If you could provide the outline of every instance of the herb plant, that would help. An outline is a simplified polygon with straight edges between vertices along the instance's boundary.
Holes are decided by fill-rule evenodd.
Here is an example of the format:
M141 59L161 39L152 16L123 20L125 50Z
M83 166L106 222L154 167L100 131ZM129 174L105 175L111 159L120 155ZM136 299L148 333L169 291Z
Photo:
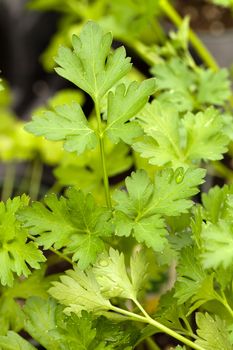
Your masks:
M41 346L48 350L118 350L142 349L143 343L149 349L162 349L156 342L156 333L168 334L175 349L230 350L233 345L233 313L232 292L233 234L232 229L233 185L217 186L197 195L214 168L222 170L220 160L230 147L233 136L232 126L230 82L227 70L198 67L188 51L189 23L184 19L177 33L173 33L163 46L147 47L148 60L154 62L151 72L155 77L143 79L135 73L136 81L132 80L132 64L123 46L112 50L112 34L103 30L100 25L92 21L87 22L79 34L72 37L72 48L61 47L56 58L56 72L88 95L93 108L90 115L86 115L75 94L65 103L50 104L38 112L25 127L27 131L64 147L64 158L55 170L55 174L62 185L75 184L59 195L48 193L42 202L31 202L26 194L0 203L0 264L1 295L0 300L0 349L34 350ZM121 173L128 173L125 179L117 179ZM161 282L163 275L170 285ZM53 266L58 266L59 270L54 273ZM150 294L154 303L151 308Z

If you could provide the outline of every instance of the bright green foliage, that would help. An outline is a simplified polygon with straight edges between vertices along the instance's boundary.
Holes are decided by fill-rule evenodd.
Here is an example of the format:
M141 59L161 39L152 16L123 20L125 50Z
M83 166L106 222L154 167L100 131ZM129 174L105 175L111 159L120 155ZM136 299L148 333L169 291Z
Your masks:
M199 261L198 254L192 246L181 251L179 263L177 270L178 275L177 280L175 287L175 297L178 298L178 304L182 305L185 302L189 301L192 306L189 311L190 314L194 310L199 307L206 302L210 300L218 299L218 294L215 292L214 287L213 275L206 273Z
M225 268L232 266L233 260L233 237L232 222L228 222L226 221L220 220L218 224L210 224L212 223L203 224L202 234L203 244L205 249L202 255L203 263L206 268L210 268L211 267L216 268L222 266Z
M53 282L53 287L49 288L49 293L62 304L66 306L64 312L69 315L73 312L80 316L83 310L100 315L103 311L107 311L111 309L111 305L108 299L107 299L101 294L100 287L98 284L92 271L83 272L77 267L73 270L68 270L65 275L60 277L61 282Z
M223 69L217 72L211 70L200 68L195 69L190 68L184 60L177 57L173 57L168 62L156 65L151 70L157 79L157 85L161 93L159 99L165 100L166 99L172 103L176 103L180 111L185 111L194 109L202 105L212 105L210 104L221 106L225 103L230 96L230 84L229 75L226 69Z
M103 317L96 320L89 314L82 312L81 318L74 314L68 317L62 312L62 308L56 304L53 299L44 300L39 298L30 298L27 302L24 311L26 318L25 328L28 333L48 350L74 350L78 349L87 350L97 349L100 350L104 349L108 350L119 349L125 349L137 339L135 332L131 326L126 323L122 326Z
M202 201L204 209L203 215L204 214L205 219L215 224L220 220L218 219L227 219L227 218L231 213L229 206L229 201L230 197L233 193L233 187L231 186L226 186L225 184L225 186L221 188L217 186L211 188L209 192L207 193L203 193L202 196Z
M194 104L191 89L194 89L193 83L195 76L193 72L178 58L173 58L169 63L163 64L159 64L152 68L152 72L156 78L156 81L158 89L163 92L166 93L165 97L169 100L175 101L181 110L192 110ZM163 96L160 97L163 98Z
M100 286L101 293L108 298L118 297L132 299L132 300L137 298L137 295L143 286L145 282L147 270L147 265L145 259L142 254L136 254L136 256L131 258L130 264L131 270L131 280L127 273L123 253L120 254L119 252L111 248L108 256L107 254L100 256L95 265L93 271L95 275L96 279Z
M197 164L202 160L216 160L222 158L222 154L228 151L226 147L229 142L228 137L224 134L223 121L218 111L212 108L207 109L205 112L200 112L195 115L191 113L187 113L184 118L180 118L178 111L170 104L162 104L157 101L153 101L152 103L147 105L140 116L140 119L146 135L142 141L138 142L134 145L134 149L140 153L142 157L149 158L149 163L161 166L171 165L174 168L181 166L186 167L193 164Z
M2 84L1 83L2 80L0 78L0 91L2 91L4 89Z
M169 168L155 174L153 183L149 178L145 171L139 170L126 179L127 194L125 191L116 191L113 198L116 202L115 225L116 223L116 234L120 236L128 236L132 233L138 242L144 242L147 246L152 248L157 251L161 251L166 243L165 237L166 233L165 224L162 215L175 216L185 212L192 206L192 201L187 199L198 192L197 186L203 182L204 171L200 169L194 170L189 169L185 173L182 168L174 171Z
M37 269L41 268L39 263L46 260L42 253L38 248L37 244L33 242L27 242L27 230L22 228L20 222L17 221L16 216L17 211L28 204L28 200L27 196L20 197L16 197L12 200L8 199L6 203L0 202L0 242L1 246L0 253L0 264L2 267L0 273L0 280L2 285L13 285L14 276L14 272L19 276L23 275L28 276L31 272L28 266Z
M105 311L111 310L112 306L108 299L115 297L125 298L127 299L136 300L138 294L142 288L147 274L147 265L143 256L143 254L138 254L132 258L130 263L131 271L130 278L127 273L125 264L124 255L120 253L112 248L110 248L108 255L100 255L92 270L82 271L77 267L72 270L67 271L65 275L60 277L61 282L53 282L53 286L49 291L50 294L62 304L66 306L65 311L68 315L72 312L80 315L83 310L94 313L98 315ZM138 274L136 277L136 268Z
M206 350L232 350L232 345L229 339L229 334L227 331L225 322L221 320L218 316L214 317L210 316L208 313L204 314L198 312L196 316L196 321L198 328L197 333L200 338L195 341L195 343L201 346Z
M73 41L72 41L74 50L73 52L69 49L64 47L60 48L58 57L55 60L60 67L56 68L56 72L63 77L72 82L91 96L94 101L99 101L113 85L121 79L131 69L130 59L125 57L125 50L123 47L119 48L112 53L110 53L112 38L111 32L104 35L102 29L95 23L90 21L84 27L79 37L73 35Z
M22 337L16 333L12 331L9 331L6 336L0 336L0 349L3 350L36 350L36 348Z
M197 98L199 103L203 104L222 105L224 101L225 101L231 96L230 85L229 74L227 70L223 69L218 72L214 72L211 70L203 70L199 69L199 86Z
M67 191L67 198L61 196L59 200L53 193L46 197L43 204L38 202L33 203L32 207L27 207L20 211L18 216L23 223L24 221L24 226L30 229L31 234L38 236L36 241L47 249L53 246L58 249L66 246L66 252L70 253L74 253L73 258L74 261L80 260L79 266L85 268L91 263L95 261L97 254L104 250L104 245L102 238L109 236L112 232L112 226L110 220L110 214L108 210L97 206L91 194L84 195L82 191L71 188Z
M138 124L133 122L127 123L128 121L138 113L147 102L150 95L155 92L155 79L149 79L144 81L140 84L136 82L131 83L128 88L123 84L117 85L115 92L110 92L108 95L107 125L105 130L112 141L116 143L120 139L127 143L131 143L133 138L138 137L142 133L140 128Z
M76 152L79 154L83 153L86 149L90 149L95 148L97 142L97 138L93 129L89 126L85 116L79 104L73 102L71 105L63 105L55 108L55 111L46 111L40 116L34 117L32 122L28 123L25 128L28 131L38 136L43 136L47 139L53 141L64 141L64 147L66 151L72 152Z

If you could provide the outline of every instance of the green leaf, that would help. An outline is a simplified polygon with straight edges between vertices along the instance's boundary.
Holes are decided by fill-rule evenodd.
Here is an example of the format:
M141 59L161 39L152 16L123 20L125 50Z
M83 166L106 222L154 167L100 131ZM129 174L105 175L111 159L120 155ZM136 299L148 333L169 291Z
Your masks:
M202 178L206 172L201 169L193 170L189 169L185 172L181 169L177 169L175 172L171 169L166 169L156 173L153 184L144 170L140 170L135 173L132 173L131 177L126 178L126 184L127 192L123 191L116 191L113 197L116 202L115 206L116 210L115 216L116 234L120 236L128 236L131 234L140 242L144 242L147 246L152 248L157 251L161 251L164 247L166 243L165 237L166 233L165 224L162 215L175 216L187 212L192 205L192 201L187 199L198 192L197 186L203 182Z
M83 28L79 37L73 35L73 53L70 49L63 47L60 48L56 62L60 67L56 68L56 72L63 77L72 82L91 96L93 100L98 101L107 93L110 88L124 76L127 74L131 67L130 59L125 57L125 50L122 46L112 53L111 51L112 37L111 33L104 34L100 26L90 20Z
M193 248L195 247L188 247L181 251L180 259L178 264L177 271L178 275L176 284L175 285L175 292L174 296L178 299L178 304L181 305L188 301L191 305L188 313L192 313L192 311L199 307L208 301L213 300L218 300L218 294L215 292L214 287L213 274L207 274L199 262L198 251Z
M165 64L159 64L152 68L151 72L155 75L158 88L163 92L170 102L175 99L178 107L182 111L188 110L192 110L194 105L194 100L192 95L192 91L195 87L194 83L195 75L180 58L173 58ZM160 98L164 99L163 93Z
M213 108L209 108L204 112L200 112L195 115L190 113L186 114L183 121L187 136L187 144L185 154L186 158L191 160L202 159L206 161L209 160L217 160L222 158L222 154L228 151L226 147L229 141L228 138L223 131L223 122L220 115L219 111Z
M130 266L131 268L131 280L127 273L123 253L120 253L110 247L109 254L105 254L99 257L96 264L94 265L93 272L100 287L101 292L105 297L110 298L117 297L126 298L130 299L135 300L145 281L147 274L147 264L146 264L142 254L136 254L134 258L131 258Z
M98 284L92 271L83 272L77 267L73 270L67 270L66 275L60 276L61 282L53 282L53 287L49 288L49 293L62 304L66 306L64 312L69 315L72 312L81 315L83 309L84 310L98 315L111 309L111 305L108 299L107 299L101 294L100 287Z
M42 253L38 248L37 244L33 242L27 242L27 230L21 227L20 222L16 218L17 211L28 204L28 197L24 195L21 197L16 197L13 199L8 199L6 203L0 202L0 241L1 245L0 254L0 264L2 267L0 273L0 280L2 284L12 286L14 279L14 272L19 276L23 275L27 277L31 272L29 266L35 269L40 269L40 262L44 262L46 260Z
M227 69L221 69L220 71L216 72L210 69L206 70L202 69L198 69L198 78L200 79L199 84L199 88L197 97L199 102L202 104L207 104L218 105L222 106L227 100L231 94L229 74Z
M12 331L9 331L6 336L0 336L0 349L3 350L36 350L36 348L27 341L21 337L21 336L16 333Z
M233 262L233 231L231 221L218 220L220 221L216 225L208 222L205 225L203 222L203 227L202 231L201 236L203 240L204 251L202 255L203 264L205 268L216 268L221 266L225 269L231 266Z
M112 225L110 221L111 215L109 211L105 208L97 206L91 193L84 195L82 191L71 188L66 192L67 198L61 196L59 200L54 194L45 197L44 204L37 202L32 204L32 207L28 207L20 211L18 216L23 223L24 221L24 226L30 229L31 234L40 236L35 240L41 245L48 249L53 245L56 249L65 248L65 253L73 253L73 261L80 260L79 265L82 268L86 268L89 264L94 262L97 255L104 250L104 243L102 239L112 234Z
M132 143L132 139L142 134L141 129L136 121L127 122L139 112L144 106L148 101L150 95L155 92L155 79L147 79L141 83L133 82L127 87L123 84L118 85L114 92L109 92L108 97L107 120L107 125L105 130L110 138L115 144L120 139L127 143Z
M196 315L196 321L198 328L197 333L199 337L195 342L198 345L202 347L206 350L231 350L232 348L229 338L229 334L225 322L217 316L213 317L207 313L203 314L198 312Z
M44 298L48 297L47 290L49 288L51 280L54 280L54 275L52 275L45 277L45 267L39 270L35 270L27 279L15 279L12 288L2 288L2 294L0 300L0 334L5 335L9 329L16 332L20 331L23 327L24 323L24 316L20 305L18 301L20 299L24 300L32 296L39 296Z
M211 188L208 193L203 193L202 196L202 201L204 209L203 213L206 220L210 221L214 224L216 224L219 220L220 219L226 219L229 214L229 203L228 201L230 197L233 193L233 186L229 186L225 185L225 186L221 188L217 186Z
M233 6L233 0L211 0L214 4L219 5L224 7L228 7Z
M171 165L174 168L181 166L185 167L200 163L201 160L216 160L222 158L222 154L226 152L229 140L226 135L222 118L219 111L209 107L205 112L200 112L195 115L191 113L187 113L182 120L180 117L177 110L173 105L166 103L161 103L154 101L150 104L148 104L140 114L140 120L145 132L145 135L142 141L136 142L133 147L137 151L145 158L150 158L149 163L161 166L167 166Z
M36 340L47 349L60 350L59 343L51 333L51 329L52 330L56 328L55 316L55 312L57 304L54 300L50 299L46 300L38 297L32 297L27 300L26 304L23 309L25 316L25 330Z
M95 349L102 350L109 350L118 349L116 350L129 349L127 346L134 344L138 336L138 331L135 332L134 327L128 322L117 323L104 317L97 318L83 311L80 317L72 313L70 316L64 315L62 308L55 303L53 299L46 300L38 298L30 298L26 303L24 310L26 317L25 329L29 334L48 350L91 350Z
M83 112L79 104L74 102L70 105L64 105L56 107L54 111L45 111L42 115L34 117L32 121L28 123L25 127L26 130L38 136L43 136L47 139L51 141L64 141L64 146L65 150L72 152L76 152L81 155L86 149L92 149L96 147L97 143L97 137L93 129L89 125Z

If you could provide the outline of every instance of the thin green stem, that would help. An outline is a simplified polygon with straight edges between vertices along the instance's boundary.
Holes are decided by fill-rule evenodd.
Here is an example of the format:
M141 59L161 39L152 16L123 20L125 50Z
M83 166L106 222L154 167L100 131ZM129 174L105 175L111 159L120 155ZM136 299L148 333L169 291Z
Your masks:
M15 164L12 162L8 162L7 164L6 162L4 178L2 190L1 200L4 201L11 197L13 192L15 179L15 172L16 174Z
M49 250L64 260L65 260L71 264L72 265L74 264L72 260L68 257L59 251L52 247L51 247L47 250ZM36 241L36 238L30 234L26 235L29 236L27 237L34 241Z
M37 200L40 189L41 181L43 170L43 165L40 159L36 158L33 162L31 176L30 186L29 191L29 195L32 201L33 200Z
M110 191L109 182L107 171L106 159L105 155L104 136L103 132L102 131L102 125L100 111L99 104L96 100L95 103L95 110L97 119L98 127L98 134L100 149L101 161L102 165L103 177L105 192L106 203L108 208L110 209L112 208L111 201Z
M122 309L114 306L112 306L112 310L127 316L137 321L149 324L155 327L161 331L169 335L179 341L192 348L192 349L199 350L207 350L190 340L176 332L167 327L155 320L151 318L142 307L141 305L140 308L141 312L142 310L143 309L143 314L146 316L142 316ZM137 305L139 304L138 302Z
M190 28L189 33L189 38L192 45L196 50L200 57L206 64L207 66L211 68L215 71L219 71L219 67L215 59L202 42L196 34ZM160 0L160 6L163 11L170 20L171 20L179 29L182 24L182 19L181 17L175 9L170 3L168 0Z
M223 291L221 292L222 296L219 296L218 300L220 301L223 306L224 306L231 316L232 318L233 316L233 311L228 302L224 292Z

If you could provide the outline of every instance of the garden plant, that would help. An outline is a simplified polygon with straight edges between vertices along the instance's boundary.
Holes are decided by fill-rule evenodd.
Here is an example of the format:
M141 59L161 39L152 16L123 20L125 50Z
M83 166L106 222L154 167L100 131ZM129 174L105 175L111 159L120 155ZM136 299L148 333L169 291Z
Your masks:
M233 350L233 192L231 163L233 134L233 99L230 70L220 68L215 60L189 25L189 18L181 18L172 3L167 0L82 1L74 0L35 0L28 3L30 8L42 10L54 9L61 12L61 25L41 59L47 70L55 69L56 73L71 84L69 88L59 92L43 106L34 110L31 120L24 125L10 111L10 92L4 79L0 82L0 157L8 169L3 185L0 209L0 350L131 350L168 350ZM21 181L21 188L15 189L13 166L22 161L29 162L29 184ZM44 189L41 183L44 165L52 166L56 181L52 187ZM232 8L232 0L214 0L215 5ZM165 18L176 27L167 34L164 29Z

